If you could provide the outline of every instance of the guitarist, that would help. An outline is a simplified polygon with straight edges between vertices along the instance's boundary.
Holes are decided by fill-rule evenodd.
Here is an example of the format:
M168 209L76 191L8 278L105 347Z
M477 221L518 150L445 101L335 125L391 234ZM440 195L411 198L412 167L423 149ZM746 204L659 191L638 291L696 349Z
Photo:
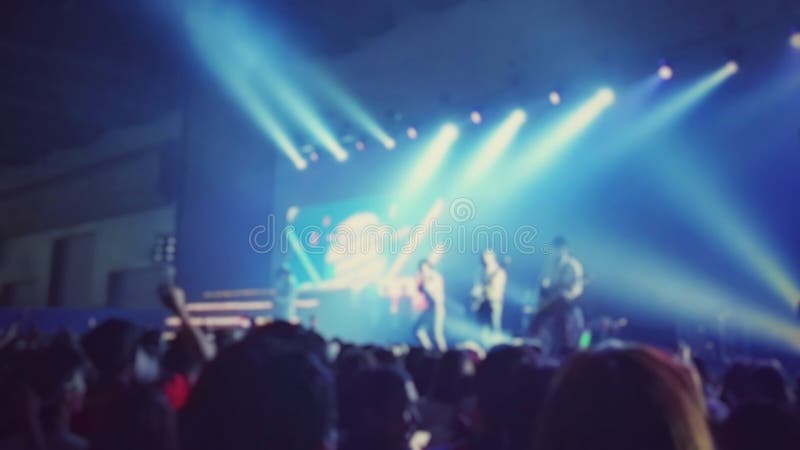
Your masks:
M478 321L482 325L484 342L490 342L489 331L497 338L501 332L503 304L507 279L506 271L500 264L495 253L488 249L481 253L481 270L471 291L472 303L472 310L477 313Z
M582 328L583 318L581 310L575 303L583 293L585 284L584 266L570 253L566 239L558 235L553 242L554 252L546 266L540 283L539 296L539 309L532 325L532 335L542 339L545 352L553 355L557 355L575 346L574 337L576 328Z

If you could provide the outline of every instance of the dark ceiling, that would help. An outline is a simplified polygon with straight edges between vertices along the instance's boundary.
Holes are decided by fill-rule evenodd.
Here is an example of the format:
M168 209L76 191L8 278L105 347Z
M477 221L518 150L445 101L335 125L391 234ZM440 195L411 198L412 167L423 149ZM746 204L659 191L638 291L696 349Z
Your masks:
M159 112L173 107L180 94L177 88L181 70L175 63L175 46L162 44L173 40L163 22L147 8L133 6L138 2L94 0L13 0L0 5L0 112L3 118L0 127L0 164L24 164L38 160L53 150L75 147L86 143L106 129L149 119Z
M0 8L0 165L24 165L40 160L54 151L75 148L88 143L107 130L146 121L176 108L182 98L193 57L187 54L182 30L166 6L181 0L5 0ZM295 35L300 35L313 51L334 54L348 51L370 37L380 34L394 27L397 6L388 1L360 0L238 0L247 3L256 15L269 10L270 16L281 18L276 23ZM441 9L460 3L464 0L411 0L399 3L405 8L422 9ZM172 4L172 13L178 9Z

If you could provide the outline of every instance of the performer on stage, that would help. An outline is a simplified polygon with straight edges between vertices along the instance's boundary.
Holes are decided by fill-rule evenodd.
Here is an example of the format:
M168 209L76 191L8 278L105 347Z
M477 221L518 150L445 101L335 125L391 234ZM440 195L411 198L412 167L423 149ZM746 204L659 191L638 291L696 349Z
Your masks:
M506 271L500 264L495 253L487 249L481 255L482 268L471 291L473 311L477 312L478 319L483 328L483 338L485 344L498 339L502 329L502 318L503 304L507 279ZM488 336L490 331L494 335L492 340Z
M553 242L555 251L546 265L540 284L539 310L532 324L533 336L541 338L544 353L557 356L567 350L575 348L578 339L583 327L583 314L580 307L574 304L584 291L585 278L583 265L570 253L566 239L558 235Z
M444 324L446 311L445 306L445 294L443 277L434 268L429 260L425 259L419 262L418 283L418 290L426 299L428 306L416 322L415 327L415 333L425 349L432 349L433 345L428 332L432 329L438 351L444 352L447 348L444 333Z
M274 320L281 320L293 322L297 321L296 311L295 306L297 281L288 263L284 263L278 268L275 284L275 291L273 313Z

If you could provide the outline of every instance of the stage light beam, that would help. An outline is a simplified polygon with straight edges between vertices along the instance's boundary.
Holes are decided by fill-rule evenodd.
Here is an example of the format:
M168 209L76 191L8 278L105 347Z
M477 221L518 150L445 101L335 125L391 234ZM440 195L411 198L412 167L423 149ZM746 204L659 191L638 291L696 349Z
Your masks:
M322 279L311 261L302 244L297 236L293 227L288 227L286 233L287 240L302 266L313 283L317 283Z
M384 278L386 281L397 277L407 262L416 251L423 239L430 231L431 227L442 213L444 209L444 200L440 198L436 200L419 225L414 227L412 232L409 236L409 241L401 248L397 257Z
M489 169L502 153L511 143L527 119L527 113L522 109L515 109L488 138L481 146L465 173L464 178L466 184L471 185L477 182Z
M457 126L449 122L443 126L425 150L420 158L416 163L407 181L407 184L412 192L422 189L433 176L442 164L449 150L459 137L459 130Z
M359 102L354 99L337 84L332 80L322 75L318 67L308 67L306 71L307 76L315 82L320 90L326 95L356 123L387 149L393 149L395 145L394 139L390 136Z
M539 174L572 142L579 136L609 107L615 102L615 92L609 88L602 88L577 109L560 121L556 127L535 141L530 145L528 153L522 156L521 160L516 163L516 168L509 177L510 183L515 185Z
M642 312L647 312L657 321L669 320L701 322L711 327L719 326L721 320L734 327L751 329L761 341L784 346L795 351L800 350L800 331L790 316L774 312L760 304L705 277L698 271L687 270L683 264L669 259L660 254L643 247L631 244L628 238L622 239L610 233L598 233L594 230L578 234L585 242L592 242L587 248L586 263L599 266L612 254L629 263L622 266L611 264L602 265L602 275L592 287L597 291L613 297L621 306ZM643 297L649 298L648 302L640 302Z
M725 65L702 78L680 93L664 102L643 118L637 125L630 136L630 142L626 143L627 146L634 146L662 127L671 122L697 104L715 89L739 70L738 64L734 61L728 61Z
M269 64L264 64L263 80L269 92L275 96L288 111L293 116L304 126L337 161L342 162L348 160L348 153L324 124L319 115L310 104L296 89L269 69Z
M296 169L303 170L307 168L308 164L299 151L273 112L260 97L240 72L236 70L229 52L220 47L220 43L218 37L221 33L212 17L199 11L191 10L185 15L185 21L190 39L203 61L217 78L226 90L254 120L264 134L271 139L282 153L292 162Z
M795 310L800 300L800 287L777 255L757 228L746 218L751 216L741 211L710 182L708 174L700 172L689 164L684 163L673 157L666 160L661 159L652 171L655 177L670 195L670 199L685 213L692 215L695 221L707 235L709 239L716 242L747 269L752 270L754 274L765 286L786 303L787 309ZM692 197L692 202L686 202L687 195ZM677 180L674 174L680 174Z

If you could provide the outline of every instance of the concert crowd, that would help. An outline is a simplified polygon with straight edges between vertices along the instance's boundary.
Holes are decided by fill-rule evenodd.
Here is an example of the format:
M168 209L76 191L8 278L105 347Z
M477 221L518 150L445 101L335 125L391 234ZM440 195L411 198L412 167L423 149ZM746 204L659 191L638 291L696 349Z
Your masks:
M423 448L441 450L752 450L800 449L800 415L796 398L798 387L777 361L731 361L724 373L710 374L701 360L682 353L627 342L607 341L560 358L544 357L535 346L502 344L485 351L476 345L437 351L405 346L385 347L327 340L313 330L279 320L238 334L227 331L208 333L191 325L180 288L162 289L163 302L183 319L184 327L171 341L163 341L161 330L145 330L122 318L105 321L80 337L67 331L48 336L20 326L4 330L0 348L0 449L69 450L407 450Z

